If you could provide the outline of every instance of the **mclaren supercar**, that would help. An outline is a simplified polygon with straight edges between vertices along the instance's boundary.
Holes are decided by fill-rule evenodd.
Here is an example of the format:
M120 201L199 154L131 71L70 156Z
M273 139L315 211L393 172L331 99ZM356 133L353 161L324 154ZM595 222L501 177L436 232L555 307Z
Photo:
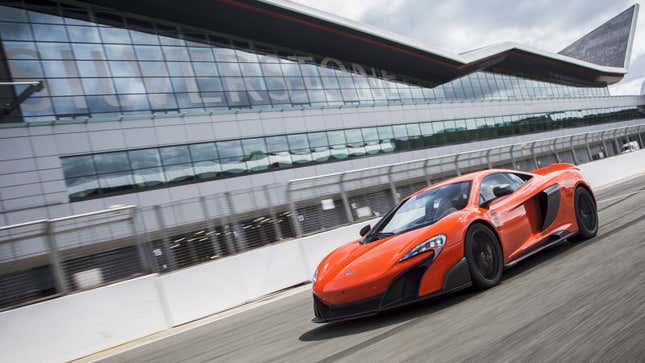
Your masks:
M481 171L453 178L423 189L405 198L373 226L364 226L360 232L361 238L337 248L324 258L315 271L313 287L315 322L327 322L371 315L383 310L473 286L482 289L493 287L500 282L504 270L537 252L566 240L577 241L593 237L599 229L595 198L589 185L575 166L568 164L554 164L531 172L497 169Z

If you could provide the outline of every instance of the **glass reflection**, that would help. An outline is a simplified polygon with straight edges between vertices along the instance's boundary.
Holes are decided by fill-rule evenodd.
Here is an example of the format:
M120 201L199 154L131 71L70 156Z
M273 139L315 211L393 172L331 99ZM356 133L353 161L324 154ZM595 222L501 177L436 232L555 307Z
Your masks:
M363 156L439 146L448 143L464 142L571 127L638 118L642 116L637 108L619 108L567 111L545 114L516 115L404 124L371 128L353 129L215 142L108 153L62 158L62 164L71 199L80 200L111 193L127 191L133 187L145 188L194 180L203 180L264 171L274 168L282 168Z

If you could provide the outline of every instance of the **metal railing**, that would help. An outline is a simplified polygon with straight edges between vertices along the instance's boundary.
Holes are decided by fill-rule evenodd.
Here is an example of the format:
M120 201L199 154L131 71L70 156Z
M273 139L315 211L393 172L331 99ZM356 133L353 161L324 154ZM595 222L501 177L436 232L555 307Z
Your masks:
M123 206L56 219L42 220L0 227L0 310L153 272L166 273L280 241L318 232L380 216L396 205L403 196L443 179L481 169L497 167L521 170L530 170L558 162L583 163L621 153L625 144L636 142L640 147L645 146L645 124L596 131L494 147L293 180L285 184L276 184L192 198L147 207Z
M578 164L621 153L623 143L636 140L642 148L644 136L645 124L598 131L594 131L488 148L465 152L426 158L311 177L292 180L287 183L287 191L293 226L297 236L307 233L307 228L303 228L303 217L298 211L298 201L305 204L309 201L324 198L328 211L331 207L329 199L341 201L346 223L353 223L357 220L378 216L383 208L377 204L376 213L371 213L366 209L356 212L360 208L373 208L369 202L351 203L352 196L360 195L362 190L374 192L380 186L387 185L387 188L381 188L380 192L388 194L392 202L387 205L391 207L398 203L402 194L397 185L427 186L439 180L486 168L501 167L519 170L527 170L536 169L553 162L568 162L574 164Z

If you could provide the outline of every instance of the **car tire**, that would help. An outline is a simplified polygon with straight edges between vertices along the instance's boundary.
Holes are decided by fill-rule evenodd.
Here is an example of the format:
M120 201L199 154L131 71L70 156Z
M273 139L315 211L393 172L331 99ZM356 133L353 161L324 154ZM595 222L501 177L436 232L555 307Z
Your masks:
M504 266L503 263L503 253L498 239L495 233L486 225L479 223L475 223L468 229L465 240L464 249L464 253L467 260L473 286L479 289L486 289L497 285L501 280Z
M597 235L598 229L598 217L596 204L592 194L585 188L580 186L576 188L574 195L574 210L578 227L578 233L570 239L575 242L587 240Z

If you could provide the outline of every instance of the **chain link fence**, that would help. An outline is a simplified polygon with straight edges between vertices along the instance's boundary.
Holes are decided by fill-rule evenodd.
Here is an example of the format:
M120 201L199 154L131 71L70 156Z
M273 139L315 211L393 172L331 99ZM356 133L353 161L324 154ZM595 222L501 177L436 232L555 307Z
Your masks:
M645 124L503 146L294 180L284 185L270 185L182 200L148 207L116 206L110 209L61 218L0 227L0 310L7 309L149 273L165 273L247 251L280 241L312 234L383 215L403 198L419 189L447 178L478 170L497 167L528 171L558 162L583 163L631 151L644 146L645 128Z

